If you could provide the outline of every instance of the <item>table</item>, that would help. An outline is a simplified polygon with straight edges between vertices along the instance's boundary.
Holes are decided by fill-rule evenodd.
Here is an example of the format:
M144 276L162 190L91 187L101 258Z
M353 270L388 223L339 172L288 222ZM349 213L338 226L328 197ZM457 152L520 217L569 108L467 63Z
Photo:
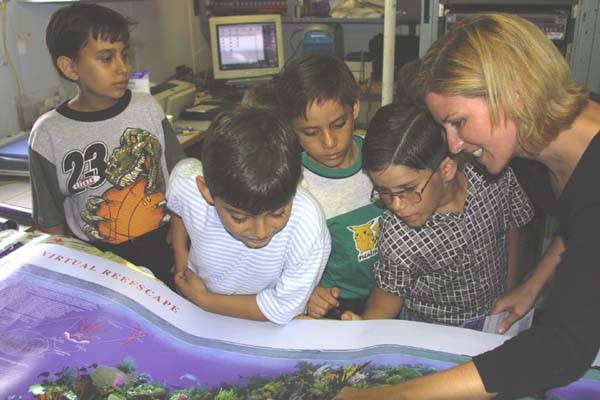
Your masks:
M184 120L183 120L176 120L173 125L176 128L180 127L182 128L186 127L190 127L199 132L198 133L184 134L178 133L177 138L181 145L184 151L201 142L206 131L211 122L211 121Z

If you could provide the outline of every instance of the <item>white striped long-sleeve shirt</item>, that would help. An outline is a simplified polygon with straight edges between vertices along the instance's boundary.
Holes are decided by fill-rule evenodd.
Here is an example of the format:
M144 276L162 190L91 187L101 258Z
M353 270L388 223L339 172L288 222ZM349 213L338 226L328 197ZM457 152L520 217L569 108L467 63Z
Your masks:
M314 287L319 281L329 256L331 244L323 213L315 199L300 187L294 199L290 218L286 226L272 238L268 245L258 249L252 249L229 234L225 229L214 206L208 204L199 191L195 178L202 174L202 164L196 159L185 159L178 163L172 172L167 191L168 207L182 219L191 241L188 265L204 282L210 291L217 294L236 295L256 294L258 307L266 318L275 323L284 324L303 312Z

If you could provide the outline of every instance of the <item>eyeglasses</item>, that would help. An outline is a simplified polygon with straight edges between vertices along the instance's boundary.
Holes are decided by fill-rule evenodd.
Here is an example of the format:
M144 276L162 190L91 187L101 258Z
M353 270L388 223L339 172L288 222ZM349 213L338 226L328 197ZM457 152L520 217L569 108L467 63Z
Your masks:
M392 204L395 197L397 198L405 204L416 204L421 202L423 193L428 184L437 170L436 168L427 180L423 186L420 191L413 189L394 192L387 190L378 190L374 187L371 193L371 202L376 203Z

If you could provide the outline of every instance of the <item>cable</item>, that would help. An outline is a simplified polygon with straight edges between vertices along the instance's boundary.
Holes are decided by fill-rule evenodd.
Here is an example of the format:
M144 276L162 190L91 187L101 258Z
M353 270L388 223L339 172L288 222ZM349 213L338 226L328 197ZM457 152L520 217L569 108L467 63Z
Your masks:
M292 42L295 35L299 33L299 32L303 32L304 29L302 28L296 30L290 35L289 40L290 47L294 48L293 49L293 52L290 58L289 57L290 60L294 58L295 57L298 50L301 46L302 45L302 41L301 41L296 45L298 46L294 46Z
M0 0L0 6L2 13L2 23L3 45L4 53L8 64L11 70L15 80L17 95L17 105L18 127L20 131L24 131L24 121L22 101L22 92L20 83L17 72L15 68L9 53L8 50L6 38L7 36L7 19L6 0Z
M366 120L367 126L371 118L370 113L371 115L371 110L372 100L371 95L372 97L371 90L372 80L369 80L368 83L366 90L367 94L367 103Z

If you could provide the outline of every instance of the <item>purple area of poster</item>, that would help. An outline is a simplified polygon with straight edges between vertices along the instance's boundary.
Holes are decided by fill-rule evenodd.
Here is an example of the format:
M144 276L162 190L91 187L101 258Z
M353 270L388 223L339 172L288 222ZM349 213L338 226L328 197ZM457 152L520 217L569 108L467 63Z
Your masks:
M0 314L2 322L0 326L0 370L5 372L0 379L0 398L12 395L27 396L29 386L42 381L46 376L70 367L85 367L93 364L115 367L125 360L133 361L137 369L172 388L185 387L194 384L208 389L225 384L245 384L251 376L269 378L293 372L300 360L319 364L342 364L350 362L361 363L367 360L387 364L427 364L430 368L443 369L461 361L460 357L446 356L447 360L438 360L432 357L433 352L415 350L410 354L404 354L400 349L371 352L337 352L331 355L321 352L291 351L285 352L219 343L213 340L208 341L188 335L149 313L129 300L101 287L71 278L62 278L62 282L53 279L52 274L32 266L26 266L0 283L0 295L4 300Z
M138 375L144 375L146 383L159 383L168 389L169 394L181 389L200 388L218 393L234 385L247 386L259 379L267 381L297 372L302 363L312 366L311 373L339 385L352 382L341 378L352 372L355 379L359 374L349 366L396 366L408 366L412 374L422 374L450 367L465 361L469 357L405 346L379 346L362 350L332 351L282 350L229 343L190 335L162 319L135 302L111 289L76 278L31 265L24 266L0 278L0 399L34 399L35 386L62 376L69 369L91 374L97 386L117 387L132 375L121 372L133 367ZM600 398L600 386L596 374L589 375L566 388L553 389L545 398L580 399ZM385 377L382 383L391 383L398 374Z

